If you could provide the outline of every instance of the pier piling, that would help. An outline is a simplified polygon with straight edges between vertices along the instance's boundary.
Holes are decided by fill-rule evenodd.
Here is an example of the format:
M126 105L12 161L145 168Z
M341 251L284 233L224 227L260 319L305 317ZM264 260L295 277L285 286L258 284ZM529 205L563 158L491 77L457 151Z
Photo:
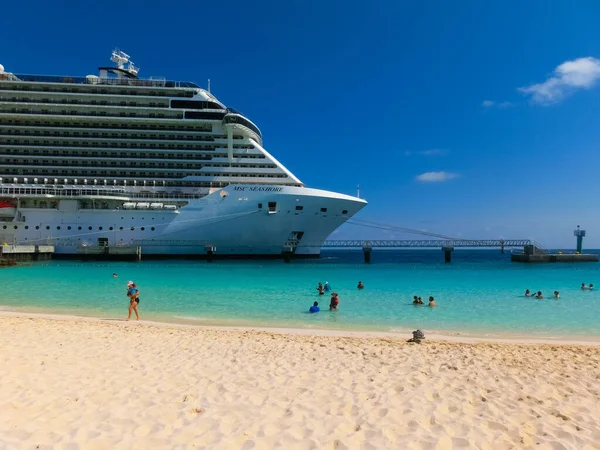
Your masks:
M445 263L451 263L451 254L454 249L454 247L450 246L445 246L441 248L444 253L444 257Z
M213 261L214 253L216 252L216 248L215 246L207 245L205 247L206 254L206 258L208 262L212 262Z
M295 248L292 246L284 246L282 251L282 255L285 263L290 263L294 254Z
M371 256L372 246L367 244L368 245L363 245L364 263L366 264L370 264L371 262Z

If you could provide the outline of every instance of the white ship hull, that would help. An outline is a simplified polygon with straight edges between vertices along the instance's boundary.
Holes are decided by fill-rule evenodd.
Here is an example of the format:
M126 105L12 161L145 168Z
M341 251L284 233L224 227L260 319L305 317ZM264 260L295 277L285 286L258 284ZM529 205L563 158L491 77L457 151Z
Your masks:
M75 255L82 246L96 246L101 240L111 246L140 246L144 256L206 255L211 247L216 256L275 256L291 249L299 256L318 256L323 242L331 233L367 204L364 200L331 192L300 187L273 185L231 185L200 199L189 199L186 205L176 210L154 209L77 209L77 200L60 200L56 208L19 208L15 222L1 222L0 235L7 241L7 233L11 233L13 240L19 243L40 244L53 243L56 254Z

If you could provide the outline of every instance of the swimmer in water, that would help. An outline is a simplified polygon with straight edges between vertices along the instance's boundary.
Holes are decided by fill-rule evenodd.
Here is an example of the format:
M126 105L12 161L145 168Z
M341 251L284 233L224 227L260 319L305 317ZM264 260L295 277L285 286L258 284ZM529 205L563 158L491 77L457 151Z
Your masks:
M357 287L359 289L364 289L364 285L361 280L360 282L359 280Z
M419 304L418 298L415 294L415 296L413 296L413 304L415 305Z
M318 289L319 295L324 295L324 288L321 282L319 282L317 288L316 287L317 291Z
M423 305L424 303L421 297L418 297L418 304L419 304Z
M433 296L430 296L429 298L429 302L428 306L431 307L435 307L436 305L436 303Z
M586 290L590 289L584 284L586 283L582 283L581 286L581 290Z
M327 292L331 291L332 290L328 282L326 280L324 287L324 291Z
M309 310L310 313L315 313L320 311L320 309L316 300L313 304L314 305L310 307Z
M555 299L559 299L560 297L559 291L554 291L554 297Z
M536 296L534 297L537 299L542 299L544 298L541 291L538 291Z
M528 288L525 292L525 297L528 297L533 296L530 292L530 291Z
M117 273L113 273L113 278L118 278L118 274Z
M589 290L593 290L594 288L593 284L591 283L590 282L589 289Z

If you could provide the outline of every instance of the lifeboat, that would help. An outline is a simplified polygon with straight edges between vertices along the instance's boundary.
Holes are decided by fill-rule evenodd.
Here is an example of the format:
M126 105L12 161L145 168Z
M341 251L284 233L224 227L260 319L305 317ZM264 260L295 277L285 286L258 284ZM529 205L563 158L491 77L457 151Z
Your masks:
M16 209L15 205L12 204L4 201L0 201L0 217L14 217L16 213Z

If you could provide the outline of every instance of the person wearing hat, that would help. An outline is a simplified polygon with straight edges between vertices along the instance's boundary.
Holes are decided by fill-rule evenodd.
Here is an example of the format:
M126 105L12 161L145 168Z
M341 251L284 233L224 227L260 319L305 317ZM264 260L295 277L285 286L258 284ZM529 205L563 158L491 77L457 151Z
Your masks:
M133 281L128 281L127 286L128 286L127 295L130 299L130 303L128 311L128 317L126 318L127 322L131 317L132 310L134 311L136 316L136 320L139 320L140 318L137 308L139 303L139 291L136 285Z

